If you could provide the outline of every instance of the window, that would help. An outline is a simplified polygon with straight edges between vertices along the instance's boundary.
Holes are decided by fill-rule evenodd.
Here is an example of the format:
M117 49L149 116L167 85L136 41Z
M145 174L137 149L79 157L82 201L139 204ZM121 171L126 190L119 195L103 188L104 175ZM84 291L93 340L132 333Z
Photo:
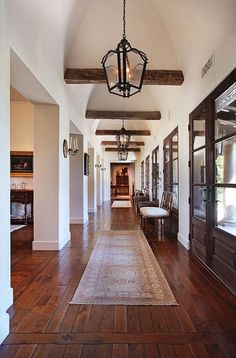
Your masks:
M147 156L145 160L145 187L148 194L149 194L150 184L150 156Z
M144 161L142 161L141 164L141 189L144 189Z
M160 180L159 173L159 146L155 148L152 153L152 200L155 201L158 199L159 195L159 184Z

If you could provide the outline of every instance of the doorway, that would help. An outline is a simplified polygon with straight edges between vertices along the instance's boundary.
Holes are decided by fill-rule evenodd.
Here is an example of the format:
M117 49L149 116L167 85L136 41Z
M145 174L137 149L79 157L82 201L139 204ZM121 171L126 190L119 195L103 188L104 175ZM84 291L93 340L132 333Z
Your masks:
M134 193L135 179L135 164L133 163L127 163L123 164L119 163L111 163L110 171L111 175L111 200L128 200L133 197Z
M236 287L236 168L236 69L190 114L190 229L191 249L192 253L220 278L222 282L226 285L235 293Z

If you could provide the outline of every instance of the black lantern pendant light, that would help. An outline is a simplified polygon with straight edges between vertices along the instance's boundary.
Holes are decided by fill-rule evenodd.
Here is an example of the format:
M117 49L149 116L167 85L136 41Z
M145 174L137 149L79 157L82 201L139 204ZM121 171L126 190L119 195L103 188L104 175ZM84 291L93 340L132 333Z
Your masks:
M123 147L124 148L120 147L120 149L118 146L118 159L122 161L123 161L127 160L128 156L128 152L127 148Z
M129 97L141 91L145 71L148 60L144 52L132 47L126 38L125 25L126 27L126 15L125 10L126 4L126 0L123 0L123 37L117 46L116 50L111 50L103 57L102 61L102 65L104 69L106 77L106 80L109 92L116 95L124 97Z
M124 120L122 120L122 127L118 135L116 135L116 140L118 148L128 148L130 140L130 136L127 132L124 127Z

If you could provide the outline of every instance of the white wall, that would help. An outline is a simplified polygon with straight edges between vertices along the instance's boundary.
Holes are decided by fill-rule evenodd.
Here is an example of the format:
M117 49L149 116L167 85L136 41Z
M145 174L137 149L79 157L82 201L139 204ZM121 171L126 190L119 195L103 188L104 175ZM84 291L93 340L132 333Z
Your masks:
M59 147L59 110L58 106L52 105L35 105L34 110L34 141L35 145L34 156L34 233L33 250L58 250L62 248L69 239L69 230L65 236L59 229L59 187L60 183L59 168L59 151L62 152L62 147Z
M1 145L0 150L1 163L0 174L1 179L0 192L1 203L0 210L0 278L0 290L1 294L0 305L0 344L9 332L9 316L6 312L9 307L13 302L13 293L10 284L10 158L9 154L10 148L10 65L10 57L6 27L4 12L5 1L0 0L0 51L1 55L0 78L0 141Z
M102 204L102 172L101 167L97 167L96 170L97 186L97 206L101 206ZM101 165L101 160L100 155L97 155L96 163L94 164Z
M34 151L34 134L33 111L33 106L30 102L16 101L11 101L10 108L11 123L10 128L11 134L10 132L11 144L11 151Z
M97 180L96 176L97 174L97 170L95 167L96 157L96 153L94 149L92 148L88 148L89 160L89 167L88 186L88 212L96 212L97 210Z
M70 224L83 224L87 222L88 218L87 208L84 207L84 194L85 192L84 187L85 183L84 168L84 163L83 140L83 135L72 135L72 139L77 138L79 151L78 154L74 156L70 156Z

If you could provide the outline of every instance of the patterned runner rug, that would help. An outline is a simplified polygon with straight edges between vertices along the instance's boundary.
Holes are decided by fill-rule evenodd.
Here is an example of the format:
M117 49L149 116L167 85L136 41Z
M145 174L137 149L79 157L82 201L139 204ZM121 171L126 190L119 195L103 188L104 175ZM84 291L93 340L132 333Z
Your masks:
M130 200L115 200L112 205L111 207L114 208L128 208L132 207Z
M118 231L105 231L100 233L98 240L80 282L72 299L71 304L138 305L178 305L157 261L142 231Z

